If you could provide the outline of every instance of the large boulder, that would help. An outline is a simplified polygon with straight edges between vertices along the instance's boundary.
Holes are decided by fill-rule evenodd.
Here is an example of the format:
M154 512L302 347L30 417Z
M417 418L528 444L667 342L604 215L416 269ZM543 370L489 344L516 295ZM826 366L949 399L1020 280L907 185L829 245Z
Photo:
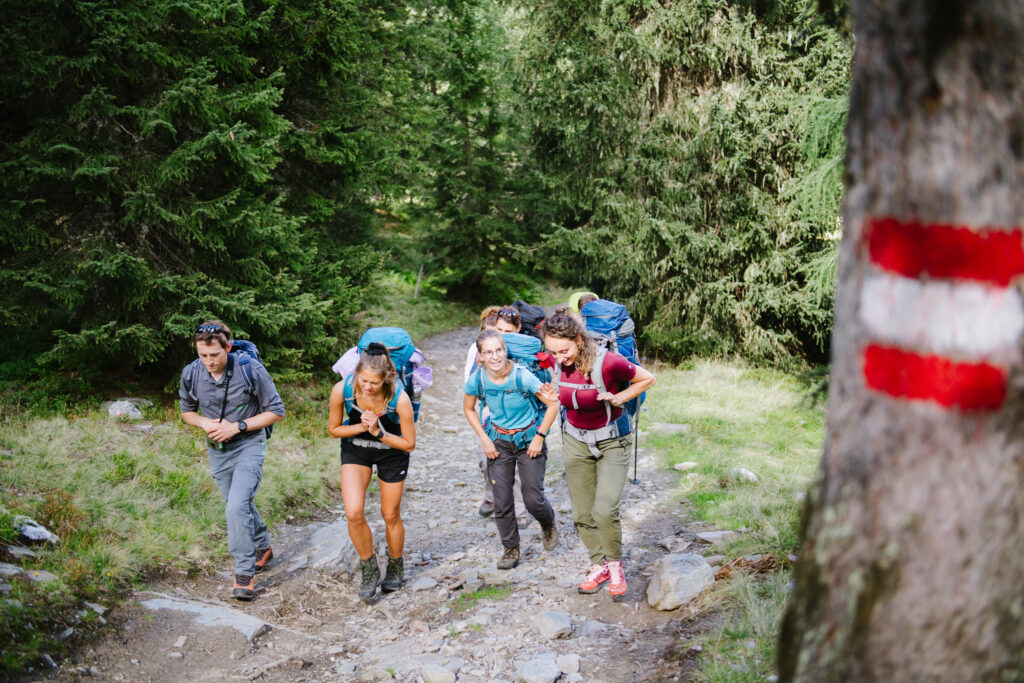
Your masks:
M697 596L704 588L714 583L714 571L702 556L691 553L666 555L655 563L653 575L647 590L648 603L656 609L663 610L675 609Z

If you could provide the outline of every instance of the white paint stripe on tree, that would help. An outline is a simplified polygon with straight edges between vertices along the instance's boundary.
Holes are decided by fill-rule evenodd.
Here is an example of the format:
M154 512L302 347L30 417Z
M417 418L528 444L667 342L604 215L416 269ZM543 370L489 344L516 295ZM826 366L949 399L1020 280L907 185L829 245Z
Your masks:
M860 316L872 336L878 340L916 351L977 358L1016 347L1024 330L1024 300L1015 289L958 281L923 281L876 271L866 278L861 290Z

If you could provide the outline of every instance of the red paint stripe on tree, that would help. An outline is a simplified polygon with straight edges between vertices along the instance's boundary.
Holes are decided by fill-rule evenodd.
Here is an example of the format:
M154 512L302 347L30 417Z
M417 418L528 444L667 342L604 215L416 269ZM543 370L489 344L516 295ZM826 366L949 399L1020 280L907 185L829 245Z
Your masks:
M865 348L863 372L867 387L899 399L934 401L944 407L968 411L998 409L1006 397L1007 374L1003 368L984 363L957 362L941 356L917 354L900 349L871 344Z
M971 229L966 227L940 224L924 224L914 221L902 221L889 217L868 218L865 233L870 261L882 269L908 277L918 278L923 276L977 281L1005 287L1016 277L1024 274L1024 234L1020 228L999 228Z

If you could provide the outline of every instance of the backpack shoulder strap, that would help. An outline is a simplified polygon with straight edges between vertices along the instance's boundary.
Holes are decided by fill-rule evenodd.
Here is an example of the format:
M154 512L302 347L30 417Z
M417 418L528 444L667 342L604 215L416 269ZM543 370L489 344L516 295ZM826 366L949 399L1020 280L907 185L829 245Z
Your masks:
M603 373L603 368L607 353L607 349L599 347L595 360L594 366L591 371L591 383L597 387L599 393L605 393L607 390L604 380Z
M531 398L536 398L526 388L523 373L532 373L528 368L517 363L514 370L514 379L515 385L519 392L523 394L524 397Z
M598 349L594 365L591 371L591 382L597 387L599 395L608 391L604 381L603 372L603 367L607 354L607 350L603 348ZM610 401L603 401L606 414L606 424L611 424L612 420L612 409Z
M476 377L476 397L480 402L480 407L482 408L484 403L487 401L486 394L483 390L483 366L477 366L476 370L473 371L472 377Z
M254 377L252 365L254 359L250 356L247 356L238 358L238 365L246 383L246 387L251 395L256 396L256 383Z
M343 399L345 410L345 414L346 420L348 414L355 405L354 398L354 392L353 379L354 375L351 375L344 379L343 388Z
M184 373L184 383L186 391L191 399L198 402L198 397L195 391L195 379L200 361L197 357L196 359L186 366Z

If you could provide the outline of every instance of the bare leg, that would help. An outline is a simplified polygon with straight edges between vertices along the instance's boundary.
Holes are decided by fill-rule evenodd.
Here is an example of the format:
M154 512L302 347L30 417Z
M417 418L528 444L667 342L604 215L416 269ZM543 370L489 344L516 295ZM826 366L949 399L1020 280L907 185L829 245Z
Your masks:
M386 526L385 534L389 555L396 559L402 557L405 533L400 510L405 481L392 483L380 481L381 503L381 510Z
M364 560L370 558L374 553L372 533L367 524L364 513L365 499L365 494L371 479L372 469L361 465L351 464L342 464L341 469L341 487L346 516L348 523L348 532L359 557Z

